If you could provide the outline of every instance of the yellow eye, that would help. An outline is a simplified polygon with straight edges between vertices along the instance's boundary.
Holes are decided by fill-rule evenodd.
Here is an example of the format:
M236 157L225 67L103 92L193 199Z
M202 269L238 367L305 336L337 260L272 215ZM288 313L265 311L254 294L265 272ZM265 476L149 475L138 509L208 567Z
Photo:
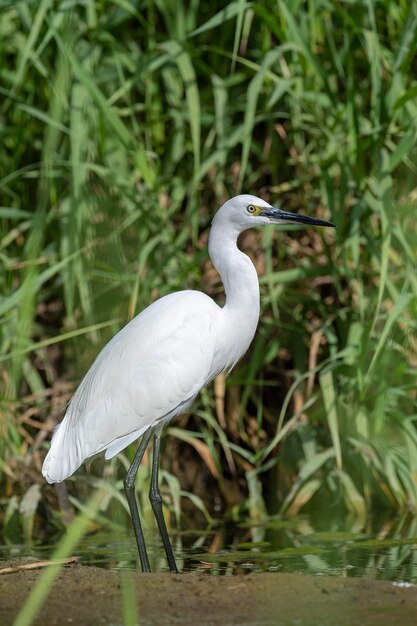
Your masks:
M248 205L247 210L249 213L254 214L256 211L256 207L253 205Z

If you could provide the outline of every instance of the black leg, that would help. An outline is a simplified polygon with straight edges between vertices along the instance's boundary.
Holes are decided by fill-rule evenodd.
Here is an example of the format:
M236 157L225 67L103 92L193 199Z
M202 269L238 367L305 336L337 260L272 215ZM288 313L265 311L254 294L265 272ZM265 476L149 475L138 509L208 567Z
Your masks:
M158 480L160 453L160 434L156 433L154 437L154 445L152 469L150 492L149 495L151 503L158 525L168 562L171 573L172 572L178 573L178 572L172 548L169 539L162 508L162 499L158 484Z
M131 514L135 534L143 573L144 572L149 573L151 570L148 557L142 528L140 520L135 491L136 477L138 469L155 428L150 427L144 434L141 441L132 463L124 480L124 487Z

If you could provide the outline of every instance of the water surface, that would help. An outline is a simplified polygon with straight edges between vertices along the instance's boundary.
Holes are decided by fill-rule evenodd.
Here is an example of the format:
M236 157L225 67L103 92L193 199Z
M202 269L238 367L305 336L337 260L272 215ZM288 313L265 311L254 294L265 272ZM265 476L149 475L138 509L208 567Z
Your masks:
M361 521L339 516L331 518L315 514L315 516L302 516L292 519L273 517L260 521L245 520L234 522L220 520L202 530L171 530L170 534L179 569L184 572L206 573L211 575L238 574L253 572L297 572L303 574L381 579L406 583L417 583L417 519L385 519ZM80 562L112 570L137 570L139 566L134 537L129 531L102 529L84 537L76 552ZM47 559L55 546L6 546L0 547L0 560L8 560L20 557ZM167 566L161 543L155 528L145 528L145 534L153 571L164 572Z

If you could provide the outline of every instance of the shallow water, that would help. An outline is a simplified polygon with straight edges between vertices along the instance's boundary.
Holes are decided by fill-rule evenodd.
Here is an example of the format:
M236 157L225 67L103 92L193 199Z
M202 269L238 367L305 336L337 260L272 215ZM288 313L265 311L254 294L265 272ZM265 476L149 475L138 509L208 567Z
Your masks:
M219 521L202 531L170 531L171 538L179 569L184 572L206 573L211 575L238 574L253 572L296 572L306 574L381 579L406 583L417 583L417 519L409 519L361 521L347 518L324 519L318 515L285 519L281 517L272 517L257 523L249 520L234 523ZM127 532L101 531L86 536L78 546L76 553L81 563L119 571L140 569L133 535ZM48 558L54 546L0 546L0 561L24 557L39 559ZM161 572L166 571L167 565L156 529L147 528L145 532L152 569Z

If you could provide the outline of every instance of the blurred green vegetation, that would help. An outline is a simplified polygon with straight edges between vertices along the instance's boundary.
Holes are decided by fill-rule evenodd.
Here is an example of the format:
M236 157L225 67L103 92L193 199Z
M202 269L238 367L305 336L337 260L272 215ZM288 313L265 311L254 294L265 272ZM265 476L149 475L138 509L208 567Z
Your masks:
M167 504L179 522L179 501L184 495L207 516L220 512L261 516L265 510L296 514L302 507L341 506L361 517L380 507L417 512L416 368L417 364L416 164L417 150L417 9L410 1L331 2L327 0L209 3L204 2L116 0L0 2L0 244L1 380L0 465L1 523L6 540L31 539L56 505L53 488L45 486L39 472L49 436L73 390L102 345L136 313L158 297L178 288L201 288L221 302L223 289L207 258L206 245L211 216L226 198L244 190L290 209L332 219L338 225L335 232L286 230L244 234L240 245L253 258L260 275L262 298L261 324L249 354L225 382L221 379L202 393L192 413L167 427L165 470L162 477ZM105 466L96 461L69 486L71 504L78 507ZM115 502L124 503L119 476L131 449L104 469L117 482L101 514Z

